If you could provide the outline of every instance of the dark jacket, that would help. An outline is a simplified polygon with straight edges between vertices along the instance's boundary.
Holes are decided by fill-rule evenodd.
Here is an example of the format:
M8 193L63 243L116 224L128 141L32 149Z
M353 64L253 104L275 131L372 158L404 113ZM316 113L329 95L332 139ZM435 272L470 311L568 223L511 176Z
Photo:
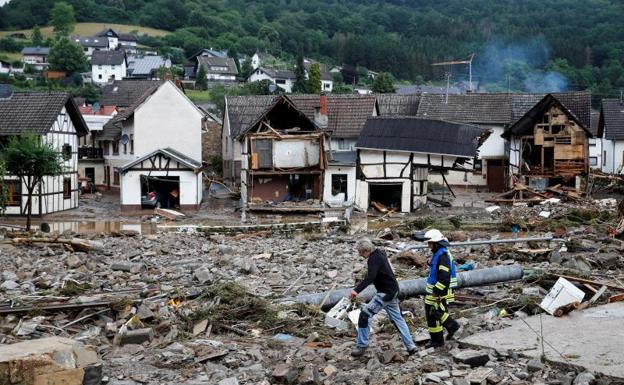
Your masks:
M367 287L373 283L377 291L377 292L386 294L383 301L391 301L399 292L399 285L389 263L388 259L384 251L377 249L367 258L368 268L367 275L364 280L357 285L354 290L358 293L362 292Z

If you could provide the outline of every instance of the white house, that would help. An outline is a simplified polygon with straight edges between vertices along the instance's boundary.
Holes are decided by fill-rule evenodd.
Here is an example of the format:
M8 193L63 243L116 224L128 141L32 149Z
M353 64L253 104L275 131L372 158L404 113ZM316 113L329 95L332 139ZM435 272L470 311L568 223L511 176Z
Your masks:
M321 91L324 92L329 93L333 91L333 77L332 73L328 70L326 65L312 59L304 58L304 65L306 78L309 78L310 71L313 64L319 64L321 72Z
M122 79L126 76L127 70L127 61L125 52L121 50L119 51L93 51L91 62L92 74L92 81L97 84L106 84L111 81Z
M46 47L24 47L21 52L22 56L22 60L24 64L28 64L34 66L38 70L43 70L47 69L49 64L47 59L50 52L50 48Z
M0 73L5 74L10 73L12 68L11 63L7 62L9 61L0 60Z
M602 145L602 172L620 174L624 173L624 102L620 99L603 99L598 128L598 137Z
M79 109L89 129L89 134L80 139L78 153L78 175L85 178L91 183L98 188L110 188L112 183L111 178L111 169L108 163L108 146L106 146L107 153L105 159L103 141L97 137L103 132L105 124L113 118L117 114L117 110L116 106L101 106L97 103L91 106L80 106Z
M111 50L115 50L118 48L119 44L119 36L114 30L110 28L107 28L103 30L96 34L97 37L101 37L107 39L109 42L109 49Z
M4 143L7 136L26 134L40 135L42 141L49 144L60 153L64 170L61 175L44 177L43 184L34 192L32 204L32 213L36 215L42 215L78 207L79 196L78 189L78 151L79 139L88 133L88 129L78 109L70 95L66 92L20 93L2 92L0 100L0 136L3 137L0 143ZM8 190L8 198L6 213L10 215L22 215L26 213L27 195L26 185L16 177L7 174L4 183Z
M475 126L411 117L372 117L367 120L356 144L360 174L357 181L355 203L360 208L367 211L370 206L382 205L400 212L409 212L427 202L428 182L429 170L445 171L457 168L459 164L475 156L478 148L478 140L486 131Z
M262 52L256 51L252 57L251 58L251 65L254 70L261 66L268 61L271 60L275 59L271 54L264 52Z
M247 80L248 83L258 81L264 80L268 80L275 84L286 92L291 94L294 83L296 79L294 72L289 70L279 70L266 68L262 67L258 67L251 73Z
M122 33L118 33L118 44L119 48L124 50L128 54L137 54L137 38L134 34Z
M109 50L109 40L104 37L91 37L73 36L71 39L73 42L81 46L88 60L91 60L94 51L105 51Z
M123 210L137 210L145 206L151 192L155 194L161 207L168 207L184 209L197 209L202 201L203 188L201 167L202 151L202 128L204 115L172 81L154 82L154 86L145 91L132 105L122 111L104 126L103 136L115 139L118 144L118 153L123 153L126 161L123 165L117 167L120 179L121 206Z
M227 57L219 57L204 55L199 55L197 58L197 70L195 74L198 72L200 67L204 68L206 72L206 77L209 82L221 82L219 83L235 82L238 75L238 70L234 59Z

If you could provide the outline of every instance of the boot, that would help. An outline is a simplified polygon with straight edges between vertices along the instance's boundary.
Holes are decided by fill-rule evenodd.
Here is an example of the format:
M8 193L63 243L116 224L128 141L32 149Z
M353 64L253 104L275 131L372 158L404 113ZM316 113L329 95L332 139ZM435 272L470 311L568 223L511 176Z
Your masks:
M446 340L452 340L454 336L460 328L460 324L457 321L453 320L452 321L452 322L447 329L447 333Z
M425 349L434 348L434 349L437 348L444 346L444 342L434 341L433 339L426 343L425 348Z
M418 348L415 346L413 347L407 351L409 356L411 356L417 352L418 352Z
M356 357L360 357L364 355L367 349L367 347L361 347L357 346L353 348L351 352L351 356Z
M443 332L437 332L435 333L430 333L430 340L425 346L426 349L433 347L434 348L442 347L444 344L444 337Z

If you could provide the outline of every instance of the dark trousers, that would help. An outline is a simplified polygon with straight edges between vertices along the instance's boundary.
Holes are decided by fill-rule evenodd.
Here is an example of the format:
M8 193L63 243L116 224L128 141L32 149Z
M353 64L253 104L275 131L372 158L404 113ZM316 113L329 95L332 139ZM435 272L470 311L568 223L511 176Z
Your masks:
M452 318L448 312L448 306L446 298L441 298L438 300L434 297L426 294L425 299L425 312L428 329L432 342L440 344L444 343L444 335L443 333L444 329L451 330L456 330L460 327L457 321Z

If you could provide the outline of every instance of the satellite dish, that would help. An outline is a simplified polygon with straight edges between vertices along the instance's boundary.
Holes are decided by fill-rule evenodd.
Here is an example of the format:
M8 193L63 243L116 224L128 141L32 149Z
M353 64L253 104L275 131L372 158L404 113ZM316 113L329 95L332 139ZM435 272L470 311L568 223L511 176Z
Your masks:
M121 137L120 141L122 145L124 145L128 144L129 140L129 136L127 134L123 134Z

